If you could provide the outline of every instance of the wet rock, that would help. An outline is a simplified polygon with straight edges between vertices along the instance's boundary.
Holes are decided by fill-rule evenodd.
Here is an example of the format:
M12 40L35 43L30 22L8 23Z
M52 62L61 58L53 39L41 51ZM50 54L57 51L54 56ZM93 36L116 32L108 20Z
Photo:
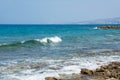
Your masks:
M92 75L93 73L93 71L85 68L81 69L81 74L88 75Z
M106 66L105 65L100 67L101 68L98 68L95 70L81 69L81 74L88 75L93 75L105 77L107 79L108 78L112 78L112 77L116 79L120 79L120 62L113 62L111 63Z
M41 67L38 65L31 65L31 69L39 69Z
M114 78L108 78L110 79L105 79L108 80L119 80Z
M45 80L59 80L57 78L53 77L46 77Z
M106 75L106 76L110 77L111 76L111 72L108 70L105 71Z
M65 74L62 78L58 79L53 77L48 77L44 79L47 80L120 80L120 62L113 62L107 65L100 66L100 68L98 68L95 70L90 70L85 68L81 69L81 70L80 74L76 74L74 73L70 75L67 75L67 78Z
M115 30L120 29L120 26L99 26L98 29L117 29Z
M73 79L76 80L83 80L79 78L75 78L77 79Z
M73 73L71 74L59 74L60 78L59 80L73 80L77 78L77 79L80 78L80 74Z
M91 80L106 80L104 77L96 77L96 78L91 79ZM90 80L90 79L89 79Z

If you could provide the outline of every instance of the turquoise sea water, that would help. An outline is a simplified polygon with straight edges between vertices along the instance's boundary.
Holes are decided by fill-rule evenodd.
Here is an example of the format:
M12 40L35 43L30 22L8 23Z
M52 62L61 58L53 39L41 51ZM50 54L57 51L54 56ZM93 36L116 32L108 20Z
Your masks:
M36 56L43 57L53 57L51 58L58 57L71 57L75 55L71 53L76 53L80 54L89 52L91 50L103 49L118 50L120 49L120 31L118 30L102 30L94 29L97 25L58 25L1 25L0 28L0 45L1 43L0 50L0 59L5 58L11 55L11 59L13 55L17 57L32 57ZM31 41L37 39L43 39L49 37L58 37L63 41L56 43L48 43L44 44L43 42ZM27 42L23 44L20 42L25 41ZM7 56L4 56L5 55Z
M12 66L16 69L16 66L18 66L25 65L23 66L22 67L26 66L30 66L32 64L38 65L38 61L39 62L39 66L41 66L40 64L47 66L44 60L54 60L54 61L58 60L73 59L81 57L85 57L89 55L90 56L94 56L101 52L105 51L120 50L120 30L104 30L96 29L97 26L101 26L99 25L0 25L0 72L1 70L0 75L3 77L0 77L0 80L26 80L26 79L21 78L21 79L16 77L15 75L22 75L19 77L22 77L23 73L20 71L23 71L24 69L21 70L21 66L17 71L15 70L10 71L6 72L6 70ZM35 77L27 80L30 80L34 80L41 79L42 80L43 76L40 76L36 78ZM13 75L14 73L14 77L11 77L11 73ZM43 70L44 68L45 67L41 68L40 67L40 71L42 69ZM27 75L28 74L29 72L25 74ZM57 63L60 64L60 62ZM28 67L27 71L29 69ZM38 60L37 62L35 61ZM7 76L8 78L5 77ZM4 69L5 67L5 71Z

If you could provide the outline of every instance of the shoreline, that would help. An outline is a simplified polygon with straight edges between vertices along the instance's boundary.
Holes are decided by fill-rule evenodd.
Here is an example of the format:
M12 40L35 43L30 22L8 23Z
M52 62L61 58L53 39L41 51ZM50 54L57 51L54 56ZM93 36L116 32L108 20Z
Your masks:
M120 62L110 62L109 64L100 66L100 68L96 68L95 70L91 70L86 68L82 68L79 74L73 73L68 75L64 74L60 75L62 76L58 78L52 77L46 77L45 80L120 80Z
M117 51L115 50L115 51L104 51L98 54L97 52L96 54L93 54L93 56L92 55L90 56L90 54L89 55L81 56L81 57L74 57L69 59L49 59L49 60L46 60L46 58L42 60L42 59L39 60L39 59L37 60L37 59L29 59L27 60L27 63L25 62L21 64L19 63L19 64L16 64L12 66L9 66L5 68L5 70L4 69L1 72L3 72L3 73L7 71L7 72L10 72L10 73L13 72L13 74L9 74L9 73L7 73L7 77L10 77L10 78L15 78L15 79L22 80L23 79L26 80L27 78L29 78L29 80L34 80L35 78L36 80L45 80L46 77L49 77L49 79L48 80L50 80L51 77L53 78L53 77L57 79L51 79L51 80L60 80L60 77L63 77L61 80L74 80L74 79L70 79L70 78L76 78L77 77L77 78L79 77L80 78L80 76L83 78L86 77L86 75L83 75L83 76L80 75L80 70L84 68L88 70L95 70L96 68L99 68L101 65L106 65L109 64L110 62L117 62L117 61L120 61L120 54L119 53L120 53L120 51L118 50ZM19 73L16 73L16 71L20 71L20 74ZM90 76L88 76L87 78L89 78ZM19 74L19 75L16 75L16 74ZM69 79L66 79L66 78L69 78ZM86 79L86 80L89 80L89 79ZM33 61L32 63L31 61ZM20 77L19 75L21 75ZM92 76L92 78L94 77ZM62 79L65 78L65 79ZM85 79L82 79L85 80ZM45 60L43 61L43 60ZM93 66L93 65L95 65ZM97 55L96 55L97 54ZM30 60L30 61L29 61ZM30 62L30 63L29 63ZM27 63L28 63L28 64ZM2 68L1 68L2 69ZM14 73L15 72L15 73ZM79 79L78 79L79 80Z
M85 64L89 66L87 67L81 67L80 69L74 68L77 72L78 72L80 73L73 72L72 74L71 72L67 73L59 74L58 73L59 77L58 76L54 77L55 76L49 76L45 77L45 80L120 80L120 76L119 78L120 72L120 62L118 58L118 60L114 60L117 58L117 55L119 59L120 57L120 53L119 55L120 51L119 50L115 50L111 51L104 51L97 56L94 56L99 58L97 59L99 60L94 61L94 57L91 57L91 59L90 59L86 60L89 62ZM114 55L114 58L115 59L111 60L112 58ZM118 71L119 72L114 72L114 71ZM91 62L91 60L92 59L93 62ZM111 59L110 58L111 56ZM95 62L97 63L94 63ZM90 63L92 64L89 64Z

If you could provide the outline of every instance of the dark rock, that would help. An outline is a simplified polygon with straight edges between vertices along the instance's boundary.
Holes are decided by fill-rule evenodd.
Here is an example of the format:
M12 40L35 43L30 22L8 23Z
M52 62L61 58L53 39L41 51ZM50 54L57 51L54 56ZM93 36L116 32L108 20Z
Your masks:
M105 65L100 67L101 68L98 68L95 70L81 69L81 74L88 75L92 75L101 76L107 78L113 78L111 77L118 79L120 79L120 62L113 62L111 63L106 66Z
M53 77L46 77L45 80L59 80L57 78Z
M93 72L94 71L84 68L82 69L81 70L81 74L90 75L94 74L93 73Z
M120 26L99 26L98 29L117 29L115 30L120 29Z
M107 65L104 65L99 68L98 68L95 70L90 70L85 68L81 69L81 74L78 74L78 75L74 73L74 75L73 73L71 78L70 76L70 79L65 78L63 79L59 79L52 77L48 77L44 79L47 80L120 80L120 62L113 62Z
M41 67L38 65L31 65L31 69L39 69Z

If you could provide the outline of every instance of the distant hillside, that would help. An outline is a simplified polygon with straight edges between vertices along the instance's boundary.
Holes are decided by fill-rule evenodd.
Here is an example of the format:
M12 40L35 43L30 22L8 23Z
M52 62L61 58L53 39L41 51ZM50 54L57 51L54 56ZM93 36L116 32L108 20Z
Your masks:
M120 24L120 17L117 17L115 18L102 19L100 19L89 21L84 21L76 23L78 24Z

